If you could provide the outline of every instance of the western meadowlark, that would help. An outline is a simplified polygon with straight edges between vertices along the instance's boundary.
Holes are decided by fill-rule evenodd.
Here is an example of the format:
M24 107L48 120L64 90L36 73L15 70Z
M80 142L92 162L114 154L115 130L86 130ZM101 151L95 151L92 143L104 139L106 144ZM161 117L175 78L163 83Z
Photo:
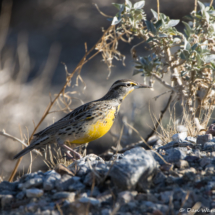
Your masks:
M57 142L59 146L63 147L65 149L67 156L73 159L75 158L81 158L81 155L72 149L73 148L79 145L84 144L97 139L101 137L107 133L112 126L115 119L118 113L121 104L125 97L135 89L140 88L150 88L149 86L143 85L136 82L126 79L122 79L124 80L119 80L114 83L109 90L101 99L90 102L83 105L77 108L68 114L63 118L36 134L30 145L23 150L13 158L16 159L21 157L32 150L40 148L45 146L49 144ZM68 140L71 145L72 143L72 148L69 147L65 144ZM69 153L71 152L73 156Z

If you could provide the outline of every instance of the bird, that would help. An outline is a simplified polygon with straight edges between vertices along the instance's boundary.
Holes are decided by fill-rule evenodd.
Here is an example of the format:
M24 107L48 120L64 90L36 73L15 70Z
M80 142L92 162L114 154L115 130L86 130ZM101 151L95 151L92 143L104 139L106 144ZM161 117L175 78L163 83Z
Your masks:
M77 152L73 148L100 138L108 132L112 126L119 111L122 102L128 94L129 94L134 90L140 88L150 88L152 87L127 79L122 79L114 82L106 94L101 98L97 100L86 103L75 109L69 113L64 117L58 121L57 121L43 130L35 134L33 139L29 145L15 156L14 159L17 159L23 156L32 150L42 148L49 144L56 143L63 148L68 158L75 160L79 160L82 156Z

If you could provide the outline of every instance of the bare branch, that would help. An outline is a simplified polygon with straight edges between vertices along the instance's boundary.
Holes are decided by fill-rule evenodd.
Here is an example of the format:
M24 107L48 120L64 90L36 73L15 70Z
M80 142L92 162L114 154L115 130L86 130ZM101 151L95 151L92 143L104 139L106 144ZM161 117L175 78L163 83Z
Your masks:
M153 73L152 72L152 76L158 81L166 87L171 90L175 91L176 93L176 89L174 88L169 84L158 76L157 74Z
M148 140L152 135L153 137L153 135L157 129L161 122L165 113L167 110L172 100L172 99L174 92L173 90L170 95L167 103L163 110L160 111L161 113L159 118L157 122L154 126L154 127L148 136L147 135L146 141L148 141Z
M28 145L23 141L5 132L7 131L3 130L1 132L0 130L0 135L4 136L13 140L14 141L16 141L20 143L26 147L28 147ZM42 155L39 151L34 149L35 150L31 150L33 151L38 155L42 156Z
M157 0L157 7L158 19L159 21L160 9L160 4L159 0Z

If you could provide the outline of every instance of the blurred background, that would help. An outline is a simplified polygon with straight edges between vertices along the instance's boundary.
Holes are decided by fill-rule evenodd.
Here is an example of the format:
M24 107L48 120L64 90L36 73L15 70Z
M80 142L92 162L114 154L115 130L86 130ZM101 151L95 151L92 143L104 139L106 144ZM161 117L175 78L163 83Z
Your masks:
M96 3L102 12L111 16L115 15L117 11L111 3L124 3L125 0L14 0L4 0L1 6L0 30L0 128L13 136L23 139L28 138L41 118L50 100L50 92L52 97L60 91L66 81L66 73L62 61L68 66L68 72L72 72L85 53L85 41L89 50L95 44L102 35L102 28L107 29L111 23L99 13L94 4ZM110 132L100 139L89 144L88 153L101 153L117 143L122 125L122 121L126 120L134 126L145 138L150 131L153 125L149 110L158 117L161 109L165 106L168 98L168 93L155 101L154 97L167 90L157 83L154 91L146 90L140 90L133 93L126 98L121 107L120 114ZM81 76L85 84L79 81L79 85L75 86L75 77L67 91L75 92L71 105L72 109L82 104L101 97L105 94L115 80L125 78L129 78L141 82L142 76L132 76L133 70L133 63L130 53L131 47L139 42L134 39L131 44L119 43L119 49L122 54L126 55L125 66L120 62L114 61L111 75L108 79L108 68L102 60L102 56L98 55L86 64L82 69ZM0 176L6 181L17 162L11 158L22 149L21 144L5 137L0 135ZM191 12L194 7L194 0L160 0L160 11L174 19L180 19ZM39 128L38 131L51 124L65 115L56 103L49 114ZM138 136L125 127L122 142L122 146L139 140ZM157 0L147 0L144 9L148 18L152 17L150 9L157 10ZM23 173L29 165L29 154L24 157L19 168L19 174ZM47 169L46 165L36 157L33 164L33 171L40 169ZM142 46L138 52L146 52ZM177 29L182 30L183 26L179 25ZM168 112L164 121L168 121Z

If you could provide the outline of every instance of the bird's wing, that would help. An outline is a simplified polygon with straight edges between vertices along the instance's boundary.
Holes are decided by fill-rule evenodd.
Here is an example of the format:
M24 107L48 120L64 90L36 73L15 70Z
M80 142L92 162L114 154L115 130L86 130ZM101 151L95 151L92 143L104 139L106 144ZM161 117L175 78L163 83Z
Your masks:
M87 103L75 109L64 117L58 121L53 124L49 126L43 130L33 135L36 136L41 136L49 134L53 134L57 132L58 130L68 126L69 125L75 124L75 123L83 120L88 119L88 120L92 118L92 113L91 115L92 110L94 110L97 103L96 101L94 102Z

